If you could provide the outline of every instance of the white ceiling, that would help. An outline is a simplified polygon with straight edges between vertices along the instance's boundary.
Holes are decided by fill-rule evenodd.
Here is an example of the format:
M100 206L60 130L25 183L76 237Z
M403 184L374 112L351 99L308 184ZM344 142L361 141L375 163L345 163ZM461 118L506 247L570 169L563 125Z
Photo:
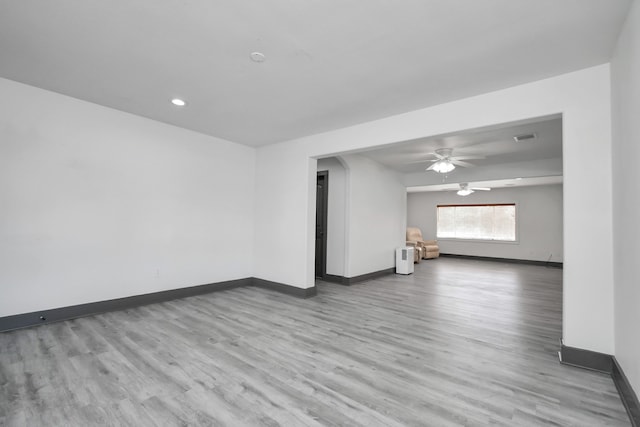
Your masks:
M454 134L429 137L397 144L391 146L367 151L362 154L392 169L402 173L423 173L437 158L429 154L440 148L451 148L453 157L460 156L479 157L475 159L463 160L475 168L490 168L507 163L543 161L562 158L562 119L558 116L478 129L474 129ZM535 134L536 138L517 142L513 139L515 135ZM436 172L430 171L428 173L438 175Z
M422 191L436 191L458 189L458 183L468 183L472 186L483 187L524 186L562 183L562 116L556 115L468 130L454 134L434 136L403 142L380 148L363 151L359 153L403 175L403 180L409 192ZM457 166L452 172L445 174L425 170L437 159L429 154L440 148L451 148L453 157L460 156L478 157L474 159L463 160L470 166L466 167ZM536 138L515 142L514 136L534 134Z
M206 0L0 0L0 76L240 143L256 146L326 131L563 73L607 62L631 0L383 0L351 1L237 0L225 2ZM184 97L190 104L181 110L169 105L169 98ZM259 64L248 60L252 51L264 52L267 61Z

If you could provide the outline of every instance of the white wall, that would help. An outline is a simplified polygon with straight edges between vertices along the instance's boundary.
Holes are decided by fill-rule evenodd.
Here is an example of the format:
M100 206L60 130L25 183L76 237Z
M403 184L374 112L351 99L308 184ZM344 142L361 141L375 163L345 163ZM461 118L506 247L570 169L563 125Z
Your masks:
M317 177L317 160L306 155L306 148L302 145L274 144L257 150L256 166L254 260L254 277L277 282L301 288L314 287L315 267L315 192Z
M253 149L0 78L0 256L0 316L116 298L251 276L255 153Z
M327 239L327 250L326 273L339 276L345 276L345 264L347 237L345 228L346 224L346 204L347 178L345 168L336 157L321 159L317 161L317 171L328 171L329 175L328 180L327 225L326 235Z
M348 243L347 248L348 254L345 277L353 277L395 267L395 248L405 246L406 222L406 189L401 181L401 175L372 160L360 155L346 155L341 157L347 166L349 172L348 189L348 218L347 223Z
M640 194L637 187L640 182L640 38L640 5L637 1L632 4L631 9L620 36L612 61L613 131L613 196L614 218L615 316L616 357L636 392L640 395L640 304L640 263L638 259L640 252L640 228L638 224L640 216Z
M457 196L455 191L447 192L432 192L410 193L408 197L408 225L420 227L426 239L435 239L437 232L437 204L516 203L517 215L517 242L492 242L467 240L439 239L439 245L441 253L516 259L559 262L563 262L562 221L562 185L546 185L509 188L499 188L488 191L477 191L466 197Z
M335 157L317 160L318 170L329 170L328 230L327 235L327 273L347 277L353 277L395 267L395 248L404 246L406 223L406 189L401 180L401 175L366 157L359 155L346 155L340 157L341 162Z
M313 256L315 209L314 193L316 168L314 157L325 157L345 152L419 138L555 114L563 113L564 235L564 311L563 334L566 345L613 354L613 268L612 249L610 81L609 65L602 65L580 71L338 130L259 148L257 155L256 188L256 233L260 235L255 242L257 257L254 274L259 277L301 287L313 286ZM593 241L598 242L598 258L594 263ZM275 198L266 194L277 194Z

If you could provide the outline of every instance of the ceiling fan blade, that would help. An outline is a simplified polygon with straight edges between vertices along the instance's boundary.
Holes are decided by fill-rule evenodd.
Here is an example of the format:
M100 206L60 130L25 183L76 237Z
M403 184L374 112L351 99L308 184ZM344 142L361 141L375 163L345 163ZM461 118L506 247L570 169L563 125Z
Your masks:
M433 163L433 164L429 166L429 167L424 170L428 171L433 170L434 166L435 168L436 163Z
M475 165L465 162L453 159L450 159L451 163L452 163L455 165L463 167L474 167Z
M455 156L450 158L452 159L450 160L477 160L486 159L486 157L482 156Z
M472 190L486 191L490 191L491 189L492 188L484 187L472 187Z
M425 158L421 159L408 162L403 163L406 164L413 164L420 163L433 162L437 162L438 160L439 159L434 159Z

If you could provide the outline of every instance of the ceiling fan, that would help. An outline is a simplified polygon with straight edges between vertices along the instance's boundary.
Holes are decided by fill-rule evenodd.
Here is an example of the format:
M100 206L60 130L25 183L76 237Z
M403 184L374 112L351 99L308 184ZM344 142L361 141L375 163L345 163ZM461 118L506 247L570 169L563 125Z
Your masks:
M458 195L462 196L466 196L471 194L476 191L490 191L491 189L492 188L484 187L469 187L469 183L461 183L459 184L460 188L457 192Z
M449 148L439 148L429 155L436 156L436 160L430 160L434 163L426 169L427 171L432 170L439 173L448 173L455 169L456 166L467 167L473 167L473 164L462 161L463 160L478 159L482 159L485 157L469 156L452 156L453 149Z

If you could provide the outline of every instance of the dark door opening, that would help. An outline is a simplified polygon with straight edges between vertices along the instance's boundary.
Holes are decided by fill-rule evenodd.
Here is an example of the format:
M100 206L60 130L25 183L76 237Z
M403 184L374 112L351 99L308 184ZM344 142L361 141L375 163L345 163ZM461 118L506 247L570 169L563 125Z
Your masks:
M316 204L316 226L315 249L315 277L323 278L326 274L326 262L327 240L326 234L328 209L327 211L328 191L328 171L322 171L317 173Z

